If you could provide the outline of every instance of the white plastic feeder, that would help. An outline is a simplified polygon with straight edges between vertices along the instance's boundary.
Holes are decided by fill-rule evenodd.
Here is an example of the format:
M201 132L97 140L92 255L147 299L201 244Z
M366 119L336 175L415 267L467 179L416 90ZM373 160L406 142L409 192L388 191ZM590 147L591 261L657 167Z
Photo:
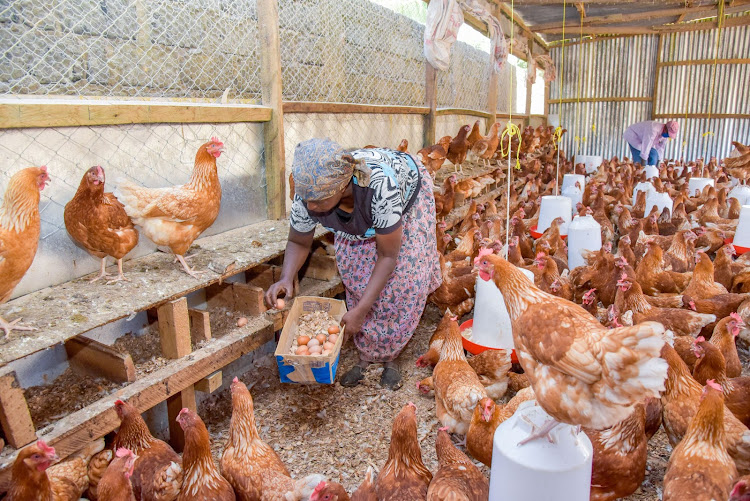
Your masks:
M660 215L666 206L671 214L673 209L673 202L668 193L659 193L655 191L651 191L647 193L646 199L645 214L649 214L653 206L656 205L658 208L658 212Z
M572 208L571 199L565 196L544 196L541 201L540 214L536 231L541 234L550 227L552 221L558 217L562 217L565 223L560 226L560 231L561 235L567 235L567 227L570 222L572 217Z
M715 186L715 181L711 178L691 178L689 181L689 192L691 196L695 195L696 189L700 192L707 186Z
M492 280L486 281L477 276L472 332L472 342L484 347L500 349L504 349L509 352L514 349L511 321L505 305L504 297ZM527 277L533 284L533 273L527 270L521 269Z
M581 163L585 164L585 173L590 174L596 172L603 162L603 156L581 155L576 155L574 165Z
M728 198L735 198L739 201L741 205L746 205L750 199L750 186L744 185L737 185L729 192Z
M521 446L517 444L533 432L531 426L524 418L532 422L538 428L551 418L534 400L521 404L514 415L498 426L494 435L489 500L537 501L589 501L593 454L592 444L584 432L575 433L575 427L562 423L557 425L550 433L556 443L551 443L545 438L536 439Z
M743 205L741 209L740 215L733 242L737 246L742 246L740 247L750 248L750 205Z
M601 225L591 216L576 216L568 227L568 265L571 270L586 263L582 255L583 250L593 251L597 251L602 247L601 234Z
M571 201L571 213L575 214L577 204L582 201L582 197L583 193L581 189L575 186L569 186L564 188L561 192L562 196L569 198Z
M652 165L646 165L644 168L646 175L647 179L650 179L654 177L659 177L659 171L657 167Z
M576 174L565 174L563 178L562 189L563 191L568 187L575 187L576 182L580 183L581 190L585 189L586 182L584 175Z
M645 191L647 197L650 192L655 191L655 187L649 182L639 182L635 187L633 191L632 204L635 204L637 197L638 191Z

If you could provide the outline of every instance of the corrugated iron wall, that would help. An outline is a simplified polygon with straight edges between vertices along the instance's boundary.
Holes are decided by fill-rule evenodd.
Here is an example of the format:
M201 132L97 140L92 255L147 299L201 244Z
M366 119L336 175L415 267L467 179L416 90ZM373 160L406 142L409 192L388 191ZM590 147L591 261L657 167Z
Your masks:
M726 157L731 150L731 140L750 142L750 64L717 64L712 80L713 59L716 53L716 30L663 35L662 46L659 53L659 36L653 35L614 38L565 46L552 48L551 54L557 66L562 85L562 96L560 92L560 81L552 82L550 93L550 114L559 114L562 126L568 129L563 148L570 154L595 154L607 157L629 155L627 145L622 139L623 132L631 123L653 119L662 120L677 119L681 126L680 137L668 145L665 156L669 158L683 157L689 160L705 156ZM732 27L723 30L717 59L741 59L750 56L750 27ZM708 115L712 83L715 79L711 120ZM657 86L656 109L651 109L655 82ZM585 100L581 102L555 103L561 96L563 100ZM705 61L705 64L679 64L686 61ZM745 115L741 117L724 117L720 115Z

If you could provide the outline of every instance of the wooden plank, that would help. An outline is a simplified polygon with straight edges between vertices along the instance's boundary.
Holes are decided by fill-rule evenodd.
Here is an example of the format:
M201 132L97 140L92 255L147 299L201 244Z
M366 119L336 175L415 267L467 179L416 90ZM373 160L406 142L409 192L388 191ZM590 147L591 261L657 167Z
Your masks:
M717 28L717 24L716 20L709 20L696 22L679 24L646 26L623 26L619 25L591 26L585 26L578 32L584 35L600 35L611 34L628 35L651 34L699 31L708 30ZM744 15L725 19L723 25L725 28L750 25L750 15ZM541 33L554 34L563 34L563 27L544 29ZM565 25L568 32L580 27L572 25Z
M498 0L493 0L493 1L504 15L510 20L512 19L515 24L523 31L530 40L533 39L546 51L550 50L547 42L543 39L517 15L514 15L511 11L511 7L505 3Z
M338 273L338 271L335 257L324 254L319 254L313 253L310 256L306 267L303 268L304 277L320 280L332 280Z
M746 119L750 119L750 114L720 114L714 113L710 114L706 113L691 113L686 116L682 113L678 112L673 114L664 113L660 114L655 114L653 119L673 119L676 117L691 119L700 119L711 118L724 119L731 118Z
M235 310L235 298L232 285L234 284L225 282L220 284L213 284L205 289L206 301L209 309L219 308L223 307L231 310Z
M11 320L21 315L25 322L39 329L30 333L16 332L8 338L0 339L0 368L10 362L64 342L71 338L117 320L130 317L134 313L147 310L224 280L282 255L286 246L289 227L288 221L272 221L268 220L196 240L192 252L195 256L191 263L198 268L209 270L198 280L184 273L179 265L174 263L171 255L158 252L124 262L125 273L132 280L108 289L106 308L98 307L102 300L102 288L85 280L75 280L24 295L0 306L0 315ZM226 263L235 263L232 270L221 274L214 271L216 261L222 264L217 269L226 269ZM319 226L316 230L316 239L331 233ZM262 242L260 246L250 245L254 241Z
M660 71L661 53L663 49L664 41L664 35L660 33L658 41L658 45L656 55L656 64L655 69L654 82L652 90L652 108L651 112L652 120L657 110L658 87L660 75Z
M191 385L175 395L167 398L167 409L170 438L170 445L179 453L184 450L185 442L184 433L176 419L182 409L187 408L197 412L197 407L194 387Z
M196 344L203 341L207 341L211 339L210 315L208 311L197 309L189 308L188 311L190 322L190 332L192 343Z
M280 42L277 0L257 0L257 6L260 47L262 103L274 110L271 119L264 127L264 151L267 210L269 219L283 219L286 214L286 184L284 138Z
M194 386L195 390L204 393L212 393L216 390L221 387L223 380L223 376L222 371L216 371L216 372L196 382Z
M247 283L266 289L267 289L280 278L281 267L272 265L265 264L252 269L245 272L245 278Z
M111 381L119 383L136 381L135 367L130 354L123 354L104 344L84 336L79 336L66 341L65 347L69 363L72 369L79 373L107 378Z
M187 303L187 299L185 297L166 303L158 308L158 323L162 353L165 358L172 359L182 358L192 352L191 343L190 326Z
M703 59L699 60L666 61L657 61L657 68L661 67L676 66L687 66L710 65L714 64L714 59ZM715 64L750 64L750 58L732 58L730 59L717 59Z
M436 138L437 94L437 70L426 60L425 65L426 70L425 77L426 86L425 91L425 102L429 110L424 122L424 136L423 143L425 148L436 143Z
M594 97L575 99L577 98L570 98L550 100L550 104L567 104L579 102L650 102L654 98L643 96L637 97Z
M287 101L283 103L284 113L334 113L332 114L347 113L380 114L417 114L424 115L429 113L429 108L425 107L405 106L374 105L330 102L299 102Z
M0 376L0 425L6 440L13 448L21 448L37 439L36 434L23 390L18 383L15 372L6 372Z
M235 283L232 286L234 298L235 310L244 313L251 315L259 315L263 313L267 310L264 300L264 289L251 284Z
M248 105L196 103L184 104L155 104L140 102L75 101L65 102L58 100L35 100L31 101L5 100L0 103L0 128L56 127L79 126L116 125L139 123L224 123L247 122L268 122L271 118L271 108Z
M532 92L532 85L526 84L525 111L526 115L530 117L531 110ZM534 53L534 47L532 43L529 47L530 55L533 59Z
M490 119L491 115L490 113L476 110L455 108L441 108L436 111L436 116L451 115L464 115L480 117L486 119Z

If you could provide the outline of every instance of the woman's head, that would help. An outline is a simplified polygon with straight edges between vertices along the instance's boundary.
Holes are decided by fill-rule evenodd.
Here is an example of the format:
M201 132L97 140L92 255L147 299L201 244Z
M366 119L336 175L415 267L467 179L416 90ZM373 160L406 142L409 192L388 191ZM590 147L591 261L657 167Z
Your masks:
M676 121L668 121L665 125L665 132L667 132L668 136L668 137L673 138L677 136L679 129L679 123Z
M340 200L353 175L357 161L338 144L327 139L311 139L298 144L295 150L292 171L295 188L295 194L307 203L309 209L318 212L326 212L334 208Z

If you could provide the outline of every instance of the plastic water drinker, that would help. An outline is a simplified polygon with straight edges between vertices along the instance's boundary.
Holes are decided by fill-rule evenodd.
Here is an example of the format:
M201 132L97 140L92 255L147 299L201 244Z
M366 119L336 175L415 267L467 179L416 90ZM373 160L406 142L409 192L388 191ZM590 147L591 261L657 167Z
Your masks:
M644 168L646 175L646 179L650 179L654 177L659 177L659 171L657 167L652 165L648 165Z
M567 235L567 225L571 222L572 214L572 206L570 198L563 196L543 196L541 203L540 212L537 229L540 234L550 227L551 223L555 218L560 217L564 218L564 223L560 229L560 234Z
M603 162L603 156L581 155L575 155L575 165L582 163L584 164L586 173L589 174L596 172Z
M565 174L563 178L562 190L564 190L568 187L574 187L576 182L580 183L581 190L584 190L586 185L585 176L578 174Z
M519 446L519 442L532 433L531 422L539 429L550 417L534 400L522 404L513 416L499 426L494 434L489 500L538 501L589 501L593 454L592 444L583 430L576 435L575 427L561 423L550 432L556 443L551 443L545 438L540 438Z
M691 178L689 181L689 187L688 185L690 195L693 196L697 190L701 193L705 186L715 186L715 181L711 178Z
M571 270L586 263L582 255L583 250L596 251L600 249L602 245L601 234L601 225L591 216L576 216L568 227L568 263Z
M741 209L740 215L734 238L733 243L738 246L745 247L750 247L750 205L743 205Z
M658 208L658 213L661 214L661 213L666 206L671 214L673 209L673 202L668 193L659 193L655 191L651 191L647 193L646 200L645 213L648 214L650 213L653 206L656 205Z
M750 199L750 186L744 185L737 185L729 192L728 198L737 198L741 205L746 205Z
M655 191L655 187L649 182L639 182L635 187L633 191L632 204L635 204L637 197L638 191L645 191L647 198L650 191Z

